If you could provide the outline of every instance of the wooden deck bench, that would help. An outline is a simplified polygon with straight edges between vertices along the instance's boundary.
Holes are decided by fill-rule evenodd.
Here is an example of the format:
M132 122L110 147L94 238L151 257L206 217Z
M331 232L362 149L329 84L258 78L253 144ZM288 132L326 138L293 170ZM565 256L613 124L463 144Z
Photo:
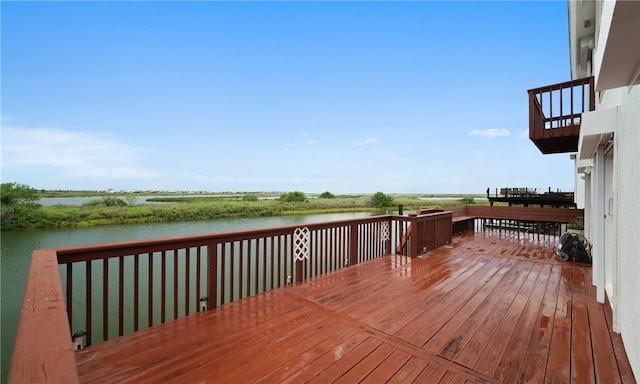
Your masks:
M452 230L453 234L455 234L469 230L473 230L474 226L474 221L478 216L465 215L455 216L455 213L452 219Z

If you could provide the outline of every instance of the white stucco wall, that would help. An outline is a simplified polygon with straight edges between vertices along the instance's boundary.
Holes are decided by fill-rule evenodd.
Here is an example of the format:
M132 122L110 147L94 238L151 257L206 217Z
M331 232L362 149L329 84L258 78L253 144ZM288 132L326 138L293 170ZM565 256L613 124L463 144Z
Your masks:
M628 87L607 91L613 93L618 93L614 99L619 97L621 102L618 118L618 123L615 140L616 162L617 225L618 281L616 282L618 295L616 306L617 312L617 328L621 335L636 378L640 378L640 327L638 322L640 318L640 86L634 86L629 93Z

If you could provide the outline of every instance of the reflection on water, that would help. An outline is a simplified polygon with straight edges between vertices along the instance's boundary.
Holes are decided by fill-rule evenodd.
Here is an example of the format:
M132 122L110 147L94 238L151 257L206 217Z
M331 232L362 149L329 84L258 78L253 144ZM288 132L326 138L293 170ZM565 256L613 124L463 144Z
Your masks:
M1 313L1 365L2 371L1 382L6 382L24 290L31 254L34 249L145 239L255 228L259 228L355 218L371 216L371 213L363 212L311 215L298 215L275 217L220 219L206 221L108 226L81 228L72 228L41 230L1 232L1 249L0 258L1 266L0 287L2 308Z

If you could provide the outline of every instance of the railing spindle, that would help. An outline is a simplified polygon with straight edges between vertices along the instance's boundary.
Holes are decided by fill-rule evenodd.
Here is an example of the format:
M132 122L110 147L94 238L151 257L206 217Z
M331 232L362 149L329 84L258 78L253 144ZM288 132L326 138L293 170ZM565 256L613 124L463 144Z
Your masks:
M73 263L67 263L66 266L66 305L69 323L73 325L73 321L72 317L73 311L73 287L72 289L73 281Z
M149 251L148 256L148 328L153 326L153 270L153 265L154 253Z
M161 306L160 311L161 309L160 320L161 324L166 322L166 303L167 299L166 290L166 278L167 280L166 271L166 250L163 250L161 254L161 276L160 274L161 280Z
M87 336L86 342L87 346L91 345L92 341L92 271L91 267L93 261L89 260L85 262L85 274L86 294L85 303L86 307L85 314L86 330Z
M198 301L201 296L202 298L201 285L201 246L197 246L196 249L196 296L195 296ZM200 310L199 300L196 305L196 312L197 312L201 311ZM215 300L215 296L213 299Z
M207 291L208 301L207 306L215 308L218 306L218 287L220 282L222 281L221 296L220 303L222 304L224 301L223 289L224 285L224 276L219 279L218 272L218 260L219 256L218 251L218 242L210 241L207 246L207 261L208 265L207 272L208 279L207 280L208 287ZM222 256L222 261L225 259Z
M260 257L259 246L262 239L263 238L259 238L254 241L255 249L254 248L255 257L255 261L254 265L255 275L254 285L255 289L254 293L256 294L260 293L259 276L260 266L260 262L259 262L262 258Z
M134 265L133 280L134 278L133 287L133 316L134 320L133 329L134 331L138 331L139 327L139 254L136 253L134 256Z
M229 284L229 302L231 302L235 300L236 294L236 285L234 279L236 273L235 264L236 254L235 249L235 245L236 245L235 241L231 241L231 258L230 263L231 265L230 274L229 278L231 282L231 284Z
M118 333L121 337L124 333L124 256L121 256L118 258L119 262L119 274L118 291L119 291L118 298L119 306L118 310L119 312Z
M219 272L216 273L216 278L218 278L219 282L216 287L220 284L220 304L222 305L226 303L225 299L226 297L226 249L227 243L220 243L220 252L219 256L221 264L221 268ZM218 248L216 244L216 255ZM216 261L216 266L217 264L217 258ZM220 275L220 277L217 276Z
M108 340L108 333L109 329L108 318L108 291L109 285L108 287L109 264L108 266L109 259L104 258L103 261L103 326L103 341Z
M266 292L267 290L267 271L268 267L267 262L268 261L267 244L268 238L264 237L261 242L262 246L262 256L263 254L262 261L263 266L262 270L263 274L262 279L262 292Z
M188 316L190 313L190 277L191 273L190 269L191 259L191 248L186 248L185 251L185 309L185 316Z
M174 306L173 315L173 319L177 319L178 315L179 299L178 301L179 293L178 274L179 270L178 257L179 249L174 249L173 252L173 267L174 273L173 286L174 290L173 295L173 308Z

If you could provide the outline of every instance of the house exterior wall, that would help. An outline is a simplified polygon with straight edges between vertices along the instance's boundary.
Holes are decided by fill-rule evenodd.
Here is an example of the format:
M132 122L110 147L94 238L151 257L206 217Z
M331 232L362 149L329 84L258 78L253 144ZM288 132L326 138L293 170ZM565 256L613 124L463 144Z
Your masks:
M583 114L578 160L592 162L587 173L579 174L576 164L576 189L584 177L585 234L592 243L593 269L593 283L596 287L597 299L602 302L608 298L613 310L613 330L619 332L636 378L640 378L640 328L637 323L640 318L640 63L632 65L640 53L638 39L632 39L629 35L636 35L640 24L640 7L637 3L620 1L596 1L593 17L596 24L592 56L596 90L596 111ZM569 0L570 17L579 13L570 11L584 4ZM579 28L584 20L570 20L569 28ZM579 68L576 57L572 55L572 68ZM587 143L598 142L596 150ZM623 48L628 49L628 55L620 54ZM602 139L612 132L612 140Z
M640 318L640 86L636 85L628 92L627 87L614 90L622 94L615 140L616 157L615 168L617 200L617 209L619 213L616 220L617 270L618 276L614 290L619 292L615 305L617 315L614 321L615 330L620 332L636 378L640 378L640 328L637 323Z
M585 234L592 243L593 271L593 283L596 287L598 301L604 302L606 293L613 310L613 329L621 334L627 353L636 377L640 377L640 328L637 323L640 318L640 84L601 91L595 112L584 113L581 136L588 135L598 136L598 132L613 132L612 141L602 141L591 158L593 166L589 174L583 175L585 183Z

